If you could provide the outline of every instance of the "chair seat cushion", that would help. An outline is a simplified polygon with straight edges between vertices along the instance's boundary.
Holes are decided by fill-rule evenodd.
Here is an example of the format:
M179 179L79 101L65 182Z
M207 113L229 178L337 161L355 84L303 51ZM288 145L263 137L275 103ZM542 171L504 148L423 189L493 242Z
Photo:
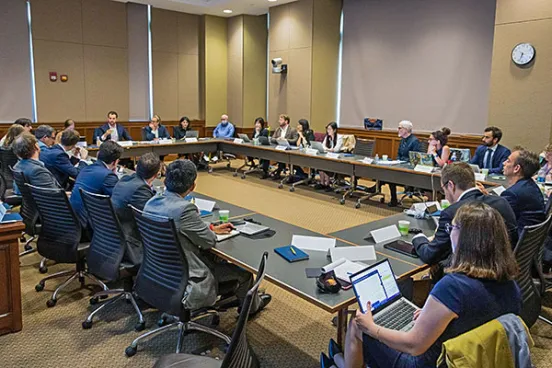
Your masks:
M182 368L186 367L193 368L220 368L222 364L222 360L219 360L208 357L186 354L178 354L174 353L167 355L163 356L159 359L158 359L153 368Z

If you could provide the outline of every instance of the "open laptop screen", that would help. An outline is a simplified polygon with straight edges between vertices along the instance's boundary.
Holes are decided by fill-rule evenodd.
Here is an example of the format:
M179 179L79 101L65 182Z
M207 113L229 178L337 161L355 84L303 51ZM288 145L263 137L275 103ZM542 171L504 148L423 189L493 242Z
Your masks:
M396 300L401 297L401 294L394 275L388 260L385 259L360 271L350 276L351 282L360 307L365 314L367 302L370 301L372 305L372 312L375 313Z

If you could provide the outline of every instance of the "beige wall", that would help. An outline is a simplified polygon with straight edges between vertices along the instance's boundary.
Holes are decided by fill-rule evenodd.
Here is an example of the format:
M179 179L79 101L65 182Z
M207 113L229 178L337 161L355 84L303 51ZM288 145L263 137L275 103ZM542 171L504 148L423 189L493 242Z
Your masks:
M127 120L129 113L129 91L126 4L117 2L88 0L31 0L37 100L38 119L42 122L62 121L70 117L76 120L101 121L109 110L117 110L121 120ZM49 81L49 72L58 72L58 81L54 83ZM60 74L67 74L69 79L66 83L59 82Z
M204 52L203 63L204 61L204 106L206 126L216 126L220 120L220 115L227 112L228 45L227 26L227 19L213 16L205 15L202 20L204 39L204 49L199 52Z
M244 15L233 17L228 19L228 42L228 67L227 104L227 111L230 120L237 127L243 127L243 98L244 90L243 86L244 68L244 56L243 52L244 40Z
M185 115L192 119L201 119L199 93L199 16L153 8L152 13L152 49L153 97L154 113L160 115L163 120L176 120Z
M506 146L523 145L535 151L540 151L550 140L552 127L552 1L546 0L497 0L497 6L492 67L488 125L496 125L502 128L504 133L503 142ZM527 68L518 68L511 60L511 53L514 46L522 42L529 42L536 48L536 55L533 66Z

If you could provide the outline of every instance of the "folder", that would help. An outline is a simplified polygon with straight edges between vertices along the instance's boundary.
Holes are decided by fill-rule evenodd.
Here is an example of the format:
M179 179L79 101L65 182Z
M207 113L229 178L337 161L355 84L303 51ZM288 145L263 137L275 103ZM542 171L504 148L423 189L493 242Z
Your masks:
M280 248L275 248L274 251L285 259L290 263L309 259L309 255L300 249L296 247L291 245L286 245L288 246L278 247ZM292 246L295 253L295 255L292 251Z

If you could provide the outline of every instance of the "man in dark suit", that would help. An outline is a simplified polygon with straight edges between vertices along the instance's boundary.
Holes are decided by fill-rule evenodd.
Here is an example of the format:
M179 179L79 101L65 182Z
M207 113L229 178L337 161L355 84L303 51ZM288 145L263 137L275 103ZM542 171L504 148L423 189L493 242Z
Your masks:
M279 126L274 133L270 139L271 143L277 144L277 140L281 140L283 139L287 140L290 145L295 146L299 137L298 133L296 129L290 126L290 116L283 114L279 114ZM286 167L286 164L280 162L276 171L272 173L273 180L280 180L282 171L284 171ZM263 171L267 172L268 168L268 164L263 162Z
M75 179L79 173L88 164L83 160L87 159L88 153L85 148L76 147L80 137L79 133L75 130L67 130L62 133L61 143L53 146L49 149L44 150L40 152L40 160L44 163L46 168L51 171L57 181L63 188L67 188L69 183L69 178Z
M102 143L109 140L117 142L118 141L131 141L132 139L128 131L121 124L117 124L118 115L116 111L111 111L107 114L108 120L105 124L100 127L95 129L93 141L97 143L98 138Z
M186 308L193 309L213 305L217 297L217 284L236 281L239 285L235 295L242 304L247 293L253 284L253 274L233 264L225 262L208 251L216 245L216 234L224 234L231 231L232 225L228 223L216 226L204 222L201 218L197 206L184 199L188 194L194 191L197 172L195 165L190 160L177 160L168 165L165 182L166 190L162 195L157 195L148 201L144 209L144 213L171 218L174 220L182 248L188 264L189 279L186 289L190 296L182 301ZM253 298L250 314L255 314L265 307L271 300L271 295L263 294Z
M452 204L441 212L438 227L434 236L431 240L422 234L418 234L413 238L412 242L418 255L422 261L430 265L438 265L445 267L449 265L452 252L450 237L447 229L451 226L452 221L458 209L463 205L471 201L480 201L485 203L497 210L502 216L505 222L508 232L512 247L514 247L517 241L517 229L515 215L511 207L505 199L495 196L485 195L477 188L473 171L467 163L461 162L455 162L444 167L441 174L441 186L445 194L446 199ZM440 277L440 272L434 273L434 279Z
M70 202L81 223L83 229L88 229L88 223L87 214L83 204L80 189L96 194L111 195L114 187L118 183L118 178L115 172L121 156L123 152L123 148L113 141L108 141L101 145L98 153L96 162L82 169L76 181L71 195Z
M35 131L35 137L37 138L39 147L41 151L49 148L55 143L55 139L56 135L55 130L51 126L47 125L40 125Z
M139 210L143 210L148 200L152 198L155 193L152 188L152 183L156 179L161 167L161 162L159 157L155 154L150 152L142 155L138 161L135 173L122 177L113 189L112 195L111 199L116 213L120 221L126 242L126 247L124 260L134 265L141 265L143 254L142 244L132 211L132 209L127 206L131 205Z
M481 168L488 169L490 173L501 174L503 170L503 164L511 153L508 148L499 144L502 137L502 132L498 127L490 126L485 129L482 139L483 145L480 145L476 150L474 155L470 161L471 164L475 164Z
M148 141L156 141L160 139L170 139L171 137L168 131L165 126L161 124L161 120L158 115L154 115L151 120L148 126L143 128L143 140Z
M19 159L14 168L22 172L29 184L40 187L47 188L58 188L60 187L54 175L47 169L45 167L44 163L39 160L40 151L37 140L31 133L24 133L17 137L12 145L12 149Z
M510 154L508 158L504 163L504 174L508 182L508 188L501 193L501 197L505 198L513 209L516 217L519 234L525 226L538 224L545 220L545 207L543 194L538 186L532 178L540 168L539 159L538 155L522 148L519 148Z

